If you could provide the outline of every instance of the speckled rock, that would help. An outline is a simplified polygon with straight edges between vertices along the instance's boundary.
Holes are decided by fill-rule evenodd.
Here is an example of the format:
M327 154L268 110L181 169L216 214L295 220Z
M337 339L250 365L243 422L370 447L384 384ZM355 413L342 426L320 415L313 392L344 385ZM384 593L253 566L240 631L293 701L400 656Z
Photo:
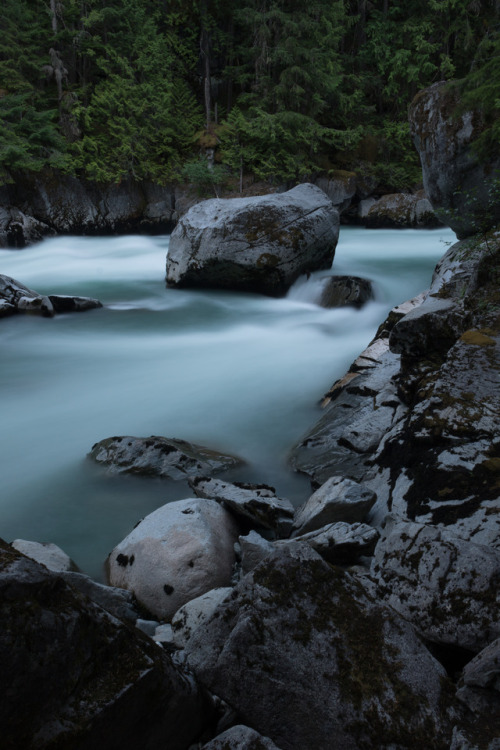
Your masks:
M52 317L54 313L53 305L48 297L30 289L18 281L8 276L0 275L0 298L10 305L14 306L17 312L27 312L41 315L45 317Z
M92 447L88 456L97 462L106 466L109 473L126 473L164 477L176 480L182 480L201 473L208 474L226 470L242 463L238 458L225 454L179 439L154 436L147 438L128 436L118 436L101 440Z
M2 748L8 750L49 750L57 748L77 748L81 750L102 747L119 750L170 748L174 750L185 750L210 720L210 709L190 673L178 671L163 651L137 631L121 623L64 582L59 576L0 541L0 657L3 685L0 707L0 725L2 729Z
M230 585L235 559L234 547L239 531L231 515L215 501L207 499L188 498L165 505L148 515L134 529L110 554L107 562L109 581L112 585L132 591L139 602L158 618L169 620L182 605L214 588Z
M280 750L269 738L264 737L254 730L242 725L236 725L227 730L209 742L202 746L202 750Z
M323 191L311 184L302 184L285 193L267 195L248 198L214 199L202 202L192 207L180 220L170 237L166 276L167 284L173 286L222 288L262 293L272 296L282 296L300 275L311 271L329 268L333 260L339 229L339 216L331 201Z
M358 483L344 477L335 476L329 478L295 513L292 536L297 536L305 533L339 521L351 523L363 521L376 499L375 493L371 490Z
M419 746L448 749L451 733L444 671L415 635L410 625L388 608L372 599L362 580L329 565L304 545L300 546L298 558L296 548L280 549L235 586L234 597L221 604L211 618L198 628L186 647L187 659L201 682L233 707L242 721L270 739L283 750L331 750L333 737L337 746L347 750L357 750L361 747L406 748Z
M371 572L378 582L381 598L415 626L427 638L438 643L450 644L477 652L500 636L500 552L485 546L470 543L434 526L401 521L393 517L388 517L385 529L376 550Z
M491 158L486 162L479 160L472 149L472 143L480 134L484 124L480 111L467 111L459 113L459 89L445 82L438 82L417 94L409 109L410 126L416 148L419 152L422 165L424 187L437 216L454 230L460 238L487 230L500 221L500 205L496 197L495 184L500 168L500 159Z
M173 641L177 647L183 648L189 640L197 628L215 611L218 606L232 591L232 586L213 589L183 605L174 615L171 622Z
M193 491L198 497L211 498L225 505L236 515L249 521L255 526L268 529L281 530L291 527L294 511L292 503L288 500L277 496L274 488L267 485L262 485L242 483L230 483L217 479L202 477L197 477L188 481Z

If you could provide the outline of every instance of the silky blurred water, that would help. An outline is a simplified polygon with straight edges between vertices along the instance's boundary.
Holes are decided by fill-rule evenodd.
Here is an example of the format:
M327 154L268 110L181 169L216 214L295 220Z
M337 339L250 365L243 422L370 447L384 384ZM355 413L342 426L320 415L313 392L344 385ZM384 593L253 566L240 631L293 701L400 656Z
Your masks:
M259 295L165 289L164 274L168 237L133 236L106 238L58 237L20 251L0 250L0 271L43 293L71 294L98 297L105 305L104 309L46 319L26 315L0 320L0 536L8 541L19 538L56 542L87 572L99 579L105 556L139 519L166 501L190 495L186 486L164 480L109 476L85 457L95 441L113 435L162 436L182 438L241 456L247 464L232 478L270 483L297 505L310 494L306 480L289 472L285 461L289 450L320 414L318 400L369 342L389 309L429 286L433 266L455 238L450 230L371 230L343 227L332 270L299 279L285 299L270 299ZM325 310L316 305L325 274L353 274L373 280L376 298L362 309Z

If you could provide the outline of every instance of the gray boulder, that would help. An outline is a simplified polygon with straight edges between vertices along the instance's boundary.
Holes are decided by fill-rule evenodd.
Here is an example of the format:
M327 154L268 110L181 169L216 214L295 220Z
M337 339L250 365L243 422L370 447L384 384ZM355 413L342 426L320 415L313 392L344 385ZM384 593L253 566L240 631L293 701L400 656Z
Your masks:
M328 308L347 306L351 306L360 307L374 297L371 281L362 278L351 276L330 276L326 281L321 293L320 299L318 304L323 307Z
M452 645L477 652L500 636L500 552L485 546L471 543L457 537L445 530L433 526L402 521L389 516L382 537L376 549L371 572L377 581L381 598L415 626L425 637L434 642Z
M116 546L108 557L107 570L110 584L132 591L139 602L158 618L169 620L182 605L212 589L230 585L235 559L234 547L239 531L231 515L215 501L189 498L162 506L142 520L125 539Z
M328 178L322 177L316 179L315 184L329 197L333 204L338 210L340 214L349 208L352 199L355 195L357 190L357 177L356 173L343 170L334 170L332 176Z
M261 528L279 530L284 528L290 529L294 513L294 508L290 501L276 496L274 488L266 485L261 485L241 483L231 483L216 479L201 477L197 477L188 481L193 491L198 497L211 498L225 505L238 516Z
M358 483L344 477L335 476L330 478L296 511L292 536L297 536L323 527L329 524L341 521L351 523L363 521L376 499L376 494L371 490Z
M500 205L497 198L500 169L500 159L491 158L486 162L480 160L473 150L472 144L482 132L484 121L479 111L459 111L460 98L458 88L444 82L439 82L418 93L410 106L409 112L410 126L416 148L419 152L422 165L424 187L437 216L454 230L459 238L465 237L488 230L500 221Z
M327 195L313 184L302 184L285 193L243 198L207 200L195 205L182 217L171 235L167 260L166 280L168 285L183 287L210 287L256 292L274 296L282 296L298 277L307 272L329 268L333 260L339 229L338 213Z
M129 436L118 436L104 439L93 445L89 457L98 463L108 466L107 471L112 474L121 473L156 476L179 480L198 474L208 474L230 469L242 463L238 458L209 449L180 439L155 436L144 438Z
M285 750L331 750L333 744L346 750L357 750L361 747L413 748L417 745L447 749L451 732L448 713L449 702L444 671L417 638L411 626L390 609L374 600L364 586L363 581L327 564L306 546L295 545L277 551L236 586L232 597L221 604L211 618L196 630L186 647L187 660L202 683L234 708L241 720Z
M254 730L242 725L236 725L225 731L209 742L202 746L202 750L280 750L269 738L263 736Z
M0 247L24 248L26 245L38 242L45 236L54 235L55 231L46 224L37 220L31 216L27 215L14 206L8 205L9 201L6 186L4 186L4 190L0 192L0 200L4 205L0 207Z
M376 228L382 227L395 228L430 227L436 227L442 223L435 214L431 204L425 195L424 191L419 191L414 194L401 193L387 194L378 199L371 198L361 201L358 210L358 218L365 226Z
M121 750L168 748L172 750L183 750L193 742L211 718L210 709L191 676L176 669L163 651L136 630L121 623L65 583L59 576L0 541L0 658L3 688L0 706L0 725L2 729L2 746L7 749L46 750L69 747L84 750L99 747Z

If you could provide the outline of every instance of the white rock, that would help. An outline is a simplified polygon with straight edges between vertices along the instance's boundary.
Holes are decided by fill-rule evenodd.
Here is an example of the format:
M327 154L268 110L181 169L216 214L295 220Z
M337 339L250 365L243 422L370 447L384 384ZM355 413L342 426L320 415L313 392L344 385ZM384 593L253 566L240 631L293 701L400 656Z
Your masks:
M226 597L232 591L232 587L222 587L213 589L198 597L188 602L177 611L172 619L172 625L173 641L178 648L183 648L197 627L210 617L217 607Z
M215 501L208 499L189 498L165 505L150 514L113 550L108 559L109 583L132 591L140 603L158 618L168 620L185 603L214 588L229 585L235 560L234 545L238 535L238 527L230 514Z
M57 572L72 571L76 570L76 566L68 555L59 547L52 543L39 543L39 542L16 539L10 545L32 559L44 565L50 570Z

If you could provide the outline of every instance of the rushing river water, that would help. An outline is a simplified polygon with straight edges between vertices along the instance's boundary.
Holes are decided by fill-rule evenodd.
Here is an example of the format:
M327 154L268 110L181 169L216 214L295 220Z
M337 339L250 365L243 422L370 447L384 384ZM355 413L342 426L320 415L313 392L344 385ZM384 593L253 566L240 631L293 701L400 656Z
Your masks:
M17 538L56 542L71 555L82 569L99 579L104 558L140 518L168 500L189 496L186 486L163 480L109 476L85 457L95 441L114 435L178 437L241 456L247 464L232 478L270 483L297 505L309 495L308 482L286 469L287 452L319 415L318 400L369 342L389 309L428 287L435 262L455 238L450 230L370 230L342 227L332 273L364 276L373 282L377 298L362 309L325 310L313 304L325 272L298 281L286 298L276 300L257 295L165 289L164 274L168 237L56 238L21 251L0 250L0 271L41 292L99 297L106 307L100 310L45 319L23 315L0 321L0 435L1 441L0 536L8 541Z

